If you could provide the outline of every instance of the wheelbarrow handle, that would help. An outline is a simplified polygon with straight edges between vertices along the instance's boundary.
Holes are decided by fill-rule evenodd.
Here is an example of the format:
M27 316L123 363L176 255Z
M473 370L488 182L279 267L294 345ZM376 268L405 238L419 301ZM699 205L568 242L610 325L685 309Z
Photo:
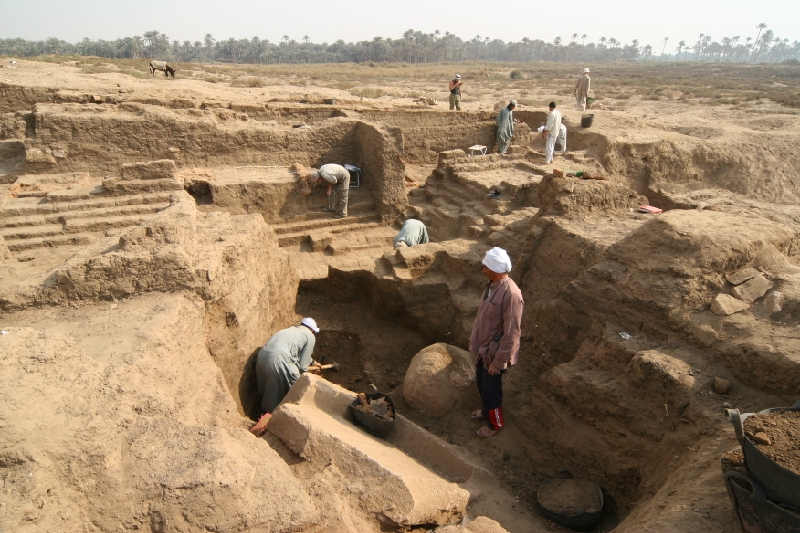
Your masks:
M740 413L738 409L725 409L726 418L733 423L735 432L737 439L742 446L743 444L744 434L743 430L742 419Z

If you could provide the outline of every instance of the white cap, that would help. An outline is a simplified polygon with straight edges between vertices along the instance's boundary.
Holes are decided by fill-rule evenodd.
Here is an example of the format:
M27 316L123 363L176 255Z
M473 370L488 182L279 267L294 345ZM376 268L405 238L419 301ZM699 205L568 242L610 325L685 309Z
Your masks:
M487 251L482 263L482 264L494 272L500 274L510 272L512 268L511 260L507 252L503 248L495 247Z
M590 72L589 68L584 68L583 72L585 73L589 73Z
M509 105L511 105L515 107L517 106L517 101L515 100L511 100L509 103Z
M301 325L305 325L315 333L319 333L319 329L314 319L307 317L306 317L301 320Z
M460 74L456 74L455 77L456 79L460 79L461 78Z

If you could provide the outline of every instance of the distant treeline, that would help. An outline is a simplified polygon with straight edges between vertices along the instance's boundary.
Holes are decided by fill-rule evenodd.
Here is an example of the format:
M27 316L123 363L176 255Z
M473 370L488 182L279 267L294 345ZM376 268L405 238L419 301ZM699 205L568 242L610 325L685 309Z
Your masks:
M278 44L259 38L217 40L207 33L202 41L171 41L167 35L157 31L110 41L85 39L74 44L55 38L39 41L29 41L22 39L0 39L0 55L27 57L49 54L67 54L113 58L149 58L168 61L248 63L252 64L368 62L413 63L488 61L526 62L531 61L574 62L601 62L647 60L671 61L678 60L701 61L795 63L800 59L800 41L779 38L762 23L754 28L755 37L726 37L717 41L702 33L692 45L683 40L676 44L665 37L655 51L651 45L641 46L637 39L626 45L614 38L601 37L595 42L587 42L588 36L575 33L566 41L559 36L550 42L525 37L517 43L477 36L467 41L449 32L442 34L437 30L431 34L408 29L400 39L376 37L370 41L347 43L342 40L331 43L314 44L306 35L298 42L285 35Z

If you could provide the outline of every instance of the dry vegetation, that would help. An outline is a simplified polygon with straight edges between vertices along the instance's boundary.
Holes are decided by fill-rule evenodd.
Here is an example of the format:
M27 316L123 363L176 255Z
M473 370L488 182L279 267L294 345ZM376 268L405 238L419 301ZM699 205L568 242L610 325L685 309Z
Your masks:
M511 91L522 96L519 102L525 105L544 105L536 96L569 96L579 65L559 63L469 63L412 65L403 63L393 64L370 63L361 64L242 65L228 64L174 63L180 77L191 77L213 83L227 83L232 86L258 88L274 84L347 90L355 96L373 99L383 97L417 98L424 92L445 94L446 82L458 71L465 80L465 98L479 98L490 93L502 98ZM746 107L762 100L770 100L789 107L800 108L800 65L756 65L684 62L676 63L639 62L591 65L597 100L607 103L624 102L633 99L670 100L691 105L700 103ZM32 59L48 62L76 61L86 74L120 73L139 78L149 77L148 60L112 59L75 56L42 56Z

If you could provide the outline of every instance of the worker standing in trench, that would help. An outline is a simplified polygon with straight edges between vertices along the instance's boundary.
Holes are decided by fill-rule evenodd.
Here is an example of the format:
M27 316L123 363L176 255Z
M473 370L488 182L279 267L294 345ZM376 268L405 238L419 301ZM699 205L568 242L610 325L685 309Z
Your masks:
M312 179L316 179L318 183L323 180L329 183L327 191L328 199L328 206L322 211L335 213L333 217L339 219L347 217L347 212L350 181L350 172L344 167L337 164L326 164L321 166L319 170L312 175Z
M489 280L484 290L469 342L469 350L476 358L476 379L482 402L483 408L472 413L471 419L487 419L487 424L476 431L479 437L491 437L505 426L502 408L502 376L509 368L517 363L520 351L521 321L524 303L521 292L515 282L507 276L513 266L507 252L496 246L487 252L482 262L484 266L482 272Z
M311 318L303 318L299 326L293 326L276 332L258 353L256 364L256 373L258 392L261 397L261 407L264 413L250 431L259 437L266 430L271 414L284 398L301 373L320 371L321 365L313 361L312 354L315 344L315 334L319 332L316 322Z

